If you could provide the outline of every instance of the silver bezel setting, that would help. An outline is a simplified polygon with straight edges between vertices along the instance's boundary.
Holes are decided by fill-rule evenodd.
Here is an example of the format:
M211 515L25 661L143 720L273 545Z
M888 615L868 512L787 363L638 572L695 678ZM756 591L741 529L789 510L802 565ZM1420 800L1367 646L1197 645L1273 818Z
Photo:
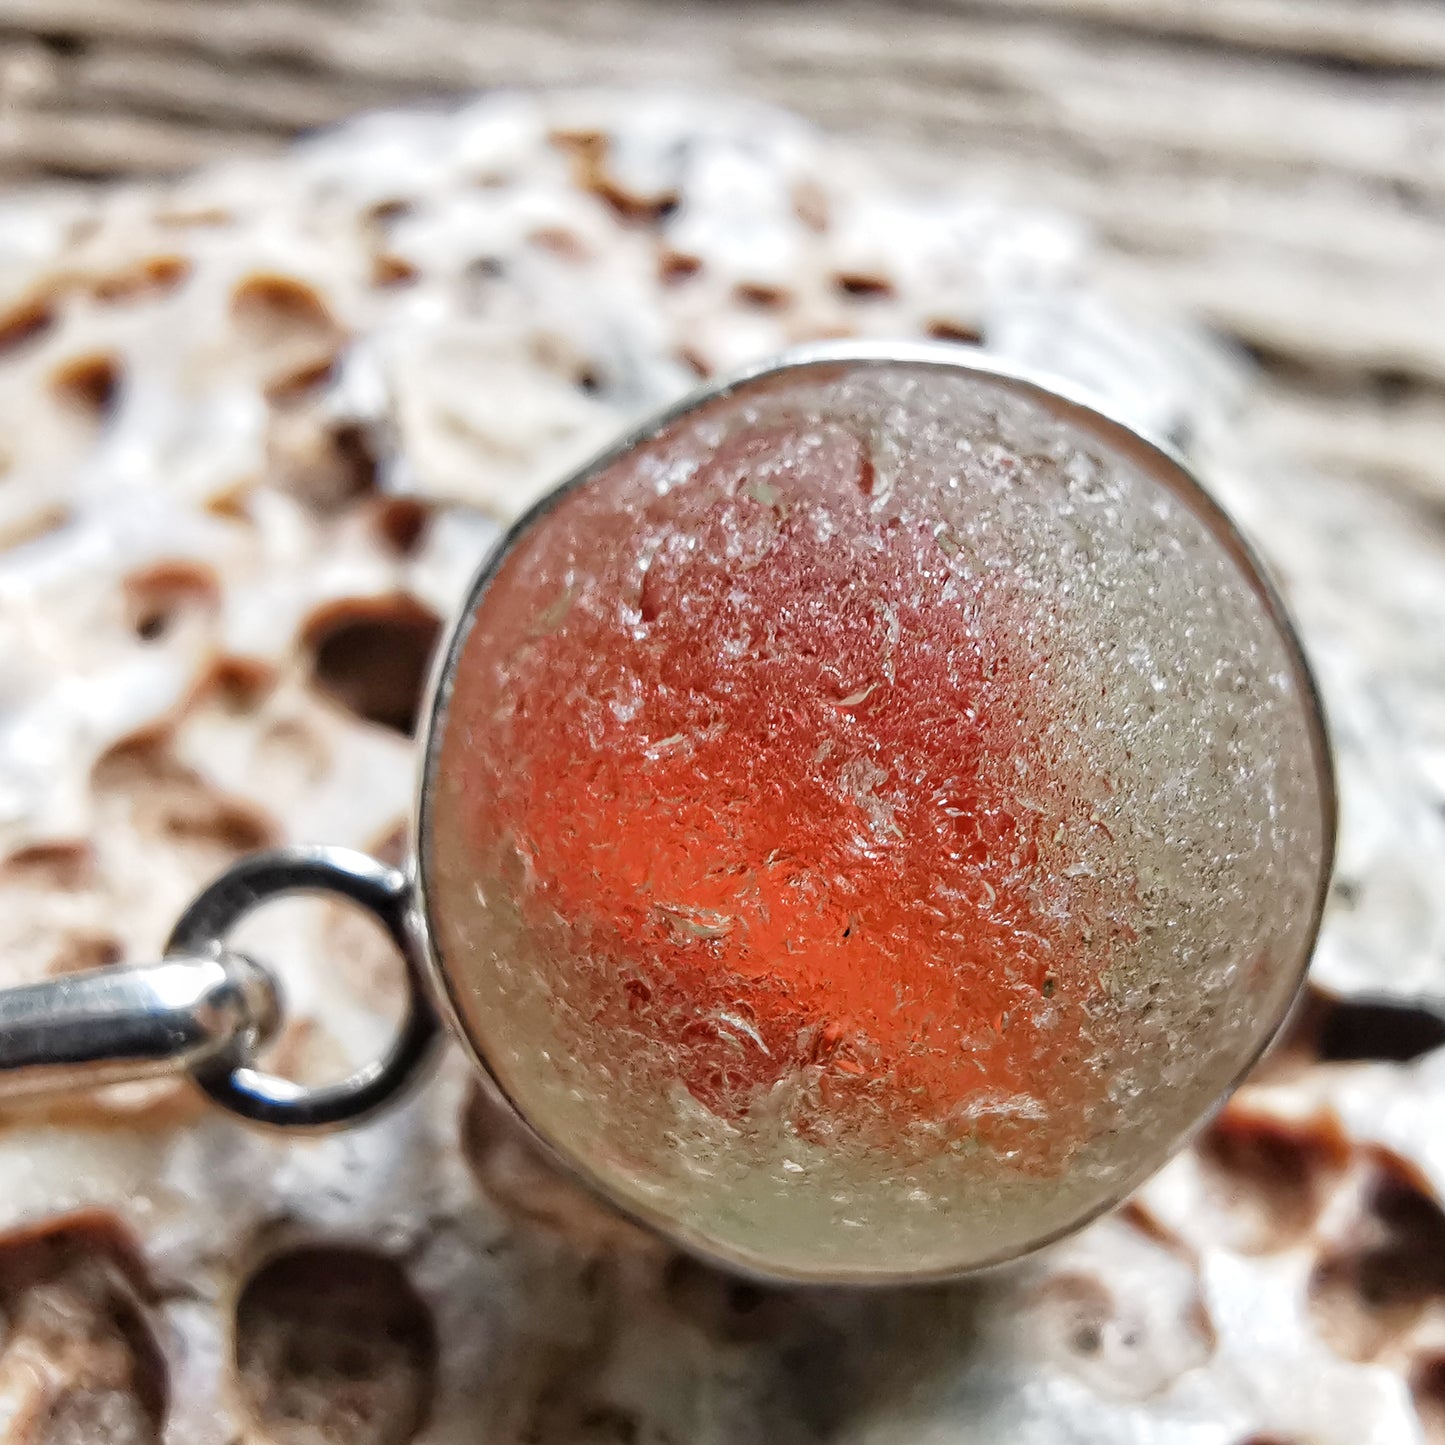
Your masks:
M500 1081L479 1041L467 1030L453 993L454 983L439 950L428 884L434 843L430 821L434 785L459 658L488 587L512 547L568 493L588 483L623 456L700 407L784 372L836 366L938 368L964 372L1029 397L1134 461L1201 519L1252 586L1285 645L1306 713L1323 821L1323 866L1290 999L1251 1058L1215 1105L1221 1106L1272 1043L1301 992L1325 906L1334 859L1338 809L1332 754L1320 695L1291 616L1254 549L1181 457L1166 445L1144 435L1071 386L995 360L980 352L951 343L827 343L803 346L749 366L695 390L637 426L561 482L514 523L479 566L436 658L425 707L416 810L416 930L436 1006L486 1083L535 1143L574 1179L625 1216L657 1232L703 1260L756 1278L805 1284L890 1285L935 1282L1003 1264L1068 1235L1121 1202L1114 1198L1050 1236L961 1270L828 1273L780 1271L694 1235L663 1214L621 1197L561 1142L540 1133ZM1176 1141L1177 1150L1213 1115L1198 1119L1192 1132Z

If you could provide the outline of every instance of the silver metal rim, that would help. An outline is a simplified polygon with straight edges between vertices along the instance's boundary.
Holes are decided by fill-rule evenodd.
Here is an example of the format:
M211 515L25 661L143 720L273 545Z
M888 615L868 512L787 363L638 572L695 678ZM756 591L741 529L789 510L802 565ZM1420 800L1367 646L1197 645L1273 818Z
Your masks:
M1050 1236L961 1269L834 1274L777 1270L693 1234L676 1221L621 1195L559 1141L540 1132L514 1098L465 1024L437 940L428 888L433 844L430 822L432 792L458 660L484 594L512 547L570 491L584 485L620 458L699 407L782 372L836 366L906 366L955 370L1003 385L1041 403L1131 458L1190 508L1212 532L1258 596L1283 640L1306 712L1323 820L1323 854L1320 880L1289 1000L1260 1046L1216 1103L1218 1111L1267 1051L1300 997L1327 900L1336 847L1338 804L1332 751L1322 700L1292 616L1254 548L1175 449L1144 434L1069 383L1014 366L954 343L850 342L808 344L777 355L698 388L640 424L559 483L512 524L478 568L434 662L425 709L426 726L419 762L416 826L416 893L419 934L434 999L469 1058L526 1133L564 1172L627 1217L672 1240L697 1258L755 1278L810 1284L887 1285L936 1282L994 1268L1066 1237L1121 1202L1112 1198ZM1213 1118L1212 1112L1174 1143L1175 1153Z
M366 1064L335 1085L308 1087L258 1069L233 1049L190 1070L193 1078L215 1103L255 1123L293 1130L318 1130L354 1124L382 1109L418 1080L433 1054L441 1027L427 992L412 906L412 885L407 875L358 852L338 847L293 847L255 855L241 860L200 894L176 923L166 953L202 955L220 952L230 931L253 909L281 897L298 894L329 895L345 898L366 910L384 927L406 962L407 1002L402 1026L384 1057Z

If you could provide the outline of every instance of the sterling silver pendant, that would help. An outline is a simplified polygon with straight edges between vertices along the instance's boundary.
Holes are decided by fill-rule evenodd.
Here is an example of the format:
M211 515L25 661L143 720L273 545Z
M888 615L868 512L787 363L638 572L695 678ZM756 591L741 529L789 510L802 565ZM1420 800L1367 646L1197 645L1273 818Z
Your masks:
M896 1282L948 1276L1013 1258L1071 1231L1121 1200L1200 1126L1268 1046L1298 992L1320 920L1333 854L1336 791L1318 697L1292 623L1247 544L1178 458L1077 397L953 345L809 346L704 389L630 434L534 506L482 565L441 652L426 715L410 873L338 848L290 848L245 860L205 890L176 926L165 961L68 977L0 995L0 1095L184 1069L218 1104L258 1124L305 1130L360 1122L418 1080L448 1031L555 1158L613 1204L699 1255L758 1276L804 1281ZM228 933L248 910L294 891L339 894L376 915L407 959L411 1006L388 1055L335 1086L311 1090L259 1071L254 1062L284 1007L265 964L227 950Z

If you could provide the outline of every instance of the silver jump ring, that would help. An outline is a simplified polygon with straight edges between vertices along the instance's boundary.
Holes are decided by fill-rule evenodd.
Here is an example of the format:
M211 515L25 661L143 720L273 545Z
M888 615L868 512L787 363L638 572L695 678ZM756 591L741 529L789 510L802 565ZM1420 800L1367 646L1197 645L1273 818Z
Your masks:
M411 914L411 886L405 874L356 851L337 847L290 847L244 858L196 897L175 926L166 953L200 955L219 951L238 922L255 908L278 897L301 893L342 896L363 907L383 925L406 961L407 1009L400 1031L387 1053L333 1085L310 1088L258 1069L232 1051L193 1068L192 1078L217 1104L256 1123L291 1129L322 1129L354 1123L385 1106L417 1079L432 1054L440 1027L424 985Z

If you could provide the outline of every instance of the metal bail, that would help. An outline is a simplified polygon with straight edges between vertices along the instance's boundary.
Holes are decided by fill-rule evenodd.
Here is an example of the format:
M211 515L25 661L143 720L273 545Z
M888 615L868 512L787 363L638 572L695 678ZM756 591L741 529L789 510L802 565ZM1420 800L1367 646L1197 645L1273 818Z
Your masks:
M358 1122L389 1103L417 1079L430 1058L440 1025L425 989L412 919L412 890L407 875L361 853L340 847L290 847L242 859L197 897L176 924L167 952L190 953L219 948L240 919L263 903L291 894L337 895L362 906L384 926L405 961L408 987L407 1010L399 1033L386 1055L365 1065L337 1084L311 1088L256 1069L248 1060L210 1059L191 1070L196 1082L218 1104L257 1123L293 1129L320 1129Z
M283 1128L318 1129L356 1123L393 1100L420 1076L439 1034L439 1023L424 987L412 920L411 886L405 874L354 851L332 847L300 847L253 855L238 862L198 896L175 926L163 961L90 971L0 992L0 1101L40 1092L85 1088L186 1070L216 1103L254 1122ZM261 904L294 893L337 895L364 907L384 926L406 962L408 1011L389 1052L334 1085L309 1088L256 1069L253 1059L278 1028L280 1011L274 979L260 963L225 948L226 937L243 917Z

